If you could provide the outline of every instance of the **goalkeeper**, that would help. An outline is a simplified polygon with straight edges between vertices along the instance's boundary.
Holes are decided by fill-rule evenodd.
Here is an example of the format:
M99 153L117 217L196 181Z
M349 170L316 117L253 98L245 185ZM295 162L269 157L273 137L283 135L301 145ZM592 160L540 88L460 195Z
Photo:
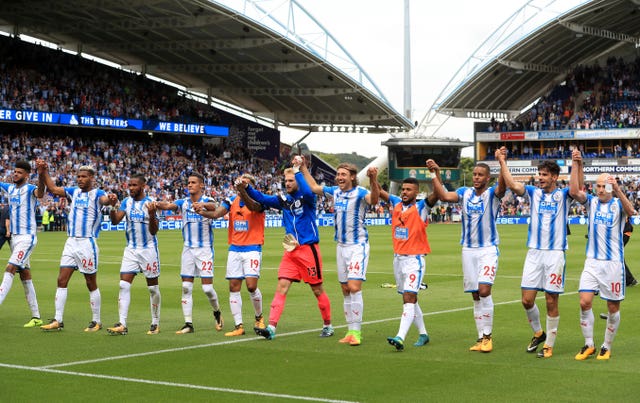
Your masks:
M320 312L324 323L320 336L325 337L333 336L334 330L331 324L331 316L330 301L323 288L322 262L319 245L319 236L316 221L316 197L299 170L303 161L301 157L297 156L292 161L293 168L284 169L284 182L286 193L274 196L264 194L247 185L246 191L249 197L262 205L282 211L285 234L283 245L285 251L278 272L278 282L275 295L272 301L269 316L269 325L265 328L254 328L255 333L269 340L274 339L276 334L276 327L284 309L287 294L292 283L303 281L309 285L317 299Z

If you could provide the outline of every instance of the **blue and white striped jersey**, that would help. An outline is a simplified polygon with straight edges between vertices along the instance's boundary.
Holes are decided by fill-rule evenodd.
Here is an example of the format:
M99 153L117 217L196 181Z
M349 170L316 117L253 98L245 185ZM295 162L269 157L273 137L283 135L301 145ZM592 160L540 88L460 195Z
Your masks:
M500 206L500 201L495 193L496 187L487 188L481 195L476 195L475 189L470 187L461 187L456 190L462 211L461 246L475 248L481 247L496 246L499 244L499 237L496 225L496 220Z
M567 235L567 217L569 209L569 188L560 189L556 188L552 193L544 193L542 189L534 186L525 186L525 190L530 199L531 207L531 215L528 230L528 238L527 245L529 248L542 250L564 250L568 249Z
M10 230L12 234L23 235L32 235L36 234L37 230L35 208L36 210L37 198L34 193L38 187L32 184L26 183L19 187L14 184L4 183L0 183L0 187L7 195L10 212Z
M182 217L182 233L184 241L184 246L191 247L213 247L213 241L212 220L202 216L193 210L193 203L190 197L187 197L173 202L179 207L179 211ZM204 203L211 202L214 200L206 196L202 196L198 201Z
M64 187L67 197L71 200L68 218L67 234L71 237L92 238L97 238L100 232L102 219L101 212L101 206L99 199L107 194L102 189L93 189L88 192L84 192L78 187Z
M603 260L608 260L624 262L624 250L623 235L626 218L626 214L619 199L614 197L608 203L602 203L596 196L588 195L585 205L588 215L588 240L586 246L586 257Z
M126 232L127 246L133 248L157 248L157 237L149 232L149 226L150 218L147 206L146 204L154 201L150 198L145 196L142 200L137 201L130 197L126 197L122 202L119 209L125 213L126 225Z
M333 186L329 187L325 186L322 191L327 195L333 198L333 202L335 218L335 222L334 226L335 230L334 240L341 244L359 244L368 242L368 232L365 225L365 218L368 206L365 198L370 192L365 188L358 186L347 191L343 191L337 186Z

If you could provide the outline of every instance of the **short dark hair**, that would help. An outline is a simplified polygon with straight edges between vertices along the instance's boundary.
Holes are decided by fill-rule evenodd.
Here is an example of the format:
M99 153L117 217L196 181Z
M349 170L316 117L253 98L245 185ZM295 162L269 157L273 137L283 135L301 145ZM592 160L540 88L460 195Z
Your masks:
M553 175L559 176L560 172L560 168L556 161L550 160L544 160L538 165L538 169L539 171L543 169L547 170Z
M146 179L144 175L137 173L131 175L130 179L136 179L140 181L141 183L146 184Z
M204 183L204 176L198 172L195 171L191 171L193 172L189 173L188 177L195 177L199 179L200 181Z
M475 165L476 167L480 167L486 170L486 171L489 175L491 173L489 165L485 163L481 162L480 162Z
M27 172L31 172L31 166L29 162L25 160L17 160L15 164L15 168L19 168L22 169Z
M410 178L405 178L402 182L402 184L413 184L419 187L419 183L417 179L412 177L408 177Z

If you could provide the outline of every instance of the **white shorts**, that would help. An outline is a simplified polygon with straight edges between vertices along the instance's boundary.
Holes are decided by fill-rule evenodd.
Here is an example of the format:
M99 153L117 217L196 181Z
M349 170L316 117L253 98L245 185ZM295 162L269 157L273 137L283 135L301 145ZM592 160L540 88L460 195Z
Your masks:
M499 252L497 246L489 246L487 247L473 248L463 247L462 252L463 286L465 292L477 292L480 284L487 284L492 286L494 282L498 267L498 260Z
M260 278L262 252L258 251L246 251L242 252L234 251L229 251L228 255L226 273L226 279L243 279L247 277Z
M154 278L158 278L160 274L160 263L158 251L156 248L138 248L126 247L124 251L123 257L120 270L120 274L132 274L143 273L145 277L149 279Z
M625 271L623 263L618 261L602 260L587 258L584 264L584 268L580 278L579 287L579 292L593 292L600 295L602 299L610 301L622 301L625 297Z
M65 243L65 244L60 262L60 268L66 267L75 269L84 274L95 274L98 270L99 248L94 238L83 238L69 237Z
M30 257L37 243L37 237L34 235L23 234L25 235L12 235L10 242L10 248L12 252L8 262L18 268L18 270L29 269L30 267Z
M355 280L366 281L366 272L368 264L370 246L368 242L358 244L352 244L348 245L344 244L337 244L336 256L337 262L337 269L338 281L343 284L347 283L348 280Z
M547 250L529 249L525 260L521 284L521 288L530 290L543 291L550 293L564 293L565 252L561 250Z
M425 269L425 255L395 255L393 263L394 269L394 274L398 293L402 294L406 292L414 293L418 293Z
M213 278L213 267L214 257L212 248L200 247L188 247L184 246L183 249L181 261L181 277L192 278L196 277L205 278Z

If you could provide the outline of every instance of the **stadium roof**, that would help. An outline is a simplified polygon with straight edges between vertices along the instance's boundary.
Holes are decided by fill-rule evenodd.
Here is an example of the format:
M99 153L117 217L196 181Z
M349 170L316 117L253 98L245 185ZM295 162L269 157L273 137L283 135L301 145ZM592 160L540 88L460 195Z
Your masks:
M568 73L578 65L589 65L597 61L602 62L610 55L635 57L640 43L640 0L598 0L592 1L530 0L502 25L475 53L450 82L422 121L417 131L423 133L438 125L433 123L438 115L487 119L493 117L500 120L519 115L521 111L566 79Z
M275 18L275 12L264 8L270 1L228 0L227 6L208 0L67 0L54 3L37 1L0 1L0 30L16 35L25 35L56 44L59 48L92 55L134 71L152 75L185 87L190 92L202 93L283 125L370 125L370 131L377 131L376 126L396 128L402 130L412 127L412 122L394 110L362 69L328 32L294 1L288 2L283 18ZM299 22L305 19L315 24L315 41L295 32L285 21L295 19ZM333 50L320 46L317 42L332 45Z
M551 88L566 78L566 74L577 65L593 64L597 60L603 61L609 54L620 54L625 51L636 54L636 49L640 42L640 0L607 0L605 1L593 1L572 10L548 22L496 57L450 95L438 108L442 111L449 111L457 115L461 112L466 116L466 111L504 111L517 113Z

